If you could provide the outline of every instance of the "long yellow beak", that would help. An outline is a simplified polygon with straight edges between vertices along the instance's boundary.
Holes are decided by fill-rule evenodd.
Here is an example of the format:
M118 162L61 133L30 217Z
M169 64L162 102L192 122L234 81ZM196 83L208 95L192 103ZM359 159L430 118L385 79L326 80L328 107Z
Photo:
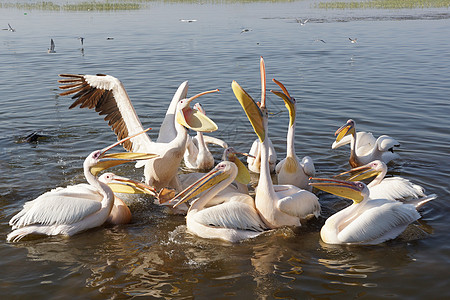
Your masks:
M185 107L177 111L176 120L178 123L190 129L201 132L211 132L215 131L219 128L212 120L199 110L191 108L189 105L193 100L201 96L220 91L217 89L215 90L207 91L196 95L190 98L185 100L187 102Z
M245 185L246 185L250 182L251 178L250 173L246 166L237 158L236 154L241 154L245 155L245 153L234 152L230 153L229 153L227 158L225 158L236 165L238 169L238 173L235 179L236 181Z
M139 194L149 194L156 197L157 193L155 189L141 182L135 181L131 179L115 175L114 177L114 181L108 184L109 187L116 193Z
M349 134L355 134L355 130L353 122L347 122L347 123L340 127L335 133L336 138L336 142L338 142L345 136Z
M106 152L138 135L144 133L150 129L149 127L148 129L123 139L113 144L102 149L97 164L90 169L91 173L96 176L100 172L108 168L119 165L124 163L129 162L140 160L145 160L154 158L158 156L157 154L139 153L126 152L124 153L117 153L107 154Z
M342 197L350 199L357 203L361 202L364 198L362 192L364 185L360 182L345 181L332 179L318 178L310 178L310 180L318 180L323 182L313 182L308 184L326 192ZM329 181L325 183L324 181Z
M187 188L174 197L171 201L174 201L175 199L179 199L173 206L174 208L183 203L193 198L201 193L206 190L226 179L229 177L229 174L225 173L218 169L216 167L212 170Z
M97 164L90 169L91 173L95 176L99 173L104 170L124 163L142 160L152 159L160 155L155 154L139 153L128 152L126 153L122 153L104 154L101 160L97 162Z
M261 110L258 105L244 89L235 81L232 81L232 87L233 91L237 99L241 105L249 120L252 126L260 141L263 142L265 138L265 132L263 122L263 115Z
M366 165L359 167L357 167L345 172L343 172L333 177L336 178L352 181L361 181L368 178L379 175L382 172L373 170L370 166Z
M273 79L274 82L279 85L283 92L271 90L272 94L273 93L284 100L285 105L289 112L290 121L289 126L293 126L295 121L296 114L295 103L295 99L291 97L287 90L282 83L278 81L275 79Z

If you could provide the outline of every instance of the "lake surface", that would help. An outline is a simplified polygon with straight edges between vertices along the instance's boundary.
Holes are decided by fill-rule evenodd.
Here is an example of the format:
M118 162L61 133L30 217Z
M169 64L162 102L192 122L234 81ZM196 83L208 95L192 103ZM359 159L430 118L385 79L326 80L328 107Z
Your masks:
M0 294L12 299L120 299L124 298L317 299L444 299L450 297L450 225L446 217L450 212L448 175L449 171L450 13L449 9L379 10L322 10L314 7L311 1L273 3L198 3L194 4L147 2L141 9L124 11L59 11L29 10L13 7L0 9L3 29L10 23L17 31L0 30L0 94L2 106L0 113ZM321 192L322 217L300 228L274 230L255 239L236 244L201 239L186 233L184 216L169 215L145 197L127 199L134 217L130 225L105 226L71 237L31 237L14 244L4 241L10 230L8 222L26 202L55 187L84 182L82 163L87 154L115 142L115 136L100 116L87 109L68 109L72 99L58 96L58 73L90 74L103 73L115 76L123 82L145 127L152 127L151 137L155 139L169 101L180 83L189 79L190 95L219 87L220 93L200 99L207 113L220 127L212 135L223 139L241 151L247 151L256 137L230 86L234 79L256 98L260 97L259 56L265 59L269 89L278 87L269 79L277 77L297 100L296 152L299 156L310 155L314 160L318 177L327 177L348 169L349 147L331 150L335 130L352 117L359 131L370 131L376 136L387 134L400 141L400 160L390 165L390 173L409 179L439 197L419 210L423 217L397 239L375 246L329 246L320 241L319 231L326 218L349 204L346 200ZM284 157L288 114L280 98L268 93L270 135L280 158ZM114 168L115 173L137 179L143 179L142 169L134 169L133 164ZM23 138L34 131L47 136L36 143L23 143ZM56 54L47 54L51 37L56 43ZM211 148L218 162L221 156L221 148ZM311 19L304 27L296 19ZM198 22L185 23L179 19L194 19ZM79 35L85 38L82 52ZM356 44L350 43L349 37L358 39Z

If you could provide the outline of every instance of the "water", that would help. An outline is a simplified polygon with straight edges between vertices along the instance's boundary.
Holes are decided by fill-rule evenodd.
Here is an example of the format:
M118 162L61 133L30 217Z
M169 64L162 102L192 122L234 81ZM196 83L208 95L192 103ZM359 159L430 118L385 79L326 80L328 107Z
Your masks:
M303 299L352 298L435 299L448 297L450 248L448 242L450 228L445 216L450 212L448 177L450 66L449 9L385 10L319 10L303 1L285 3L185 4L147 3L143 9L130 11L60 11L56 12L7 8L0 9L3 29L10 22L17 32L1 31L0 56L1 94L0 129L0 228L1 232L0 259L1 294L14 298L85 298L95 299L135 297L158 298L266 298ZM201 103L220 128L213 135L223 139L242 151L248 150L255 136L230 87L231 81L236 80L256 99L259 94L259 55L265 58L268 80L274 77L284 83L298 102L296 149L299 156L309 155L314 159L318 177L326 177L348 169L348 148L331 150L335 130L351 117L356 121L358 130L391 135L401 142L400 160L390 166L391 172L409 179L439 196L420 211L423 217L398 238L380 245L367 247L331 246L320 242L319 231L326 218L350 202L321 193L322 217L301 228L276 230L253 240L233 245L215 240L203 240L186 233L184 217L171 215L151 204L152 200L144 197L128 199L133 215L132 224L122 226L105 226L69 238L51 237L28 238L16 244L5 243L9 219L28 201L54 187L83 182L82 162L89 153L113 142L116 138L102 118L92 111L78 109L68 110L71 98L58 96L57 75L61 73L110 74L122 80L144 125L152 127L151 136L155 139L168 103L180 83L189 79L191 95L201 91L219 88L220 94L205 96ZM268 93L268 107L274 114L269 121L271 138L281 159L284 154L288 115L281 100ZM142 180L142 171L125 164L114 169L115 173ZM36 143L23 143L22 138L35 130L48 137ZM51 37L56 41L56 54L47 54ZM311 19L305 26L300 26L294 18ZM79 35L85 37L84 54L81 50ZM212 148L216 159L220 159L221 149ZM198 19L192 23L183 23L178 19ZM356 45L349 42L348 37L358 38ZM270 81L268 88L278 88ZM241 34L244 27L252 30Z

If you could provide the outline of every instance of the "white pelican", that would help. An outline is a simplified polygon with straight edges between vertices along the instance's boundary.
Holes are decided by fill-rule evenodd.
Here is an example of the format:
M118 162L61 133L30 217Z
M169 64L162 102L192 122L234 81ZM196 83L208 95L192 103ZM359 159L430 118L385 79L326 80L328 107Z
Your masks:
M207 207L223 203L228 201L232 198L235 200L239 198L241 202L245 202L254 206L254 199L249 195L248 186L246 185L250 183L250 173L243 163L237 158L236 154L249 155L245 153L236 152L233 147L229 147L223 151L222 161L229 161L235 164L238 168L238 172L233 182L219 191L215 196L210 199L206 205ZM178 214L186 214L189 207L185 204L178 205L174 208L172 202L167 202L168 199L171 198L169 193L166 195L161 195L161 191L157 196L159 202L157 203L173 208L172 212ZM205 173L195 173L179 174L183 187L186 189L205 175Z
M377 175L367 186L370 192L370 199L379 199L381 198L391 200L407 200L416 199L427 196L424 192L424 188L411 182L407 179L398 176L385 178L388 169L386 164L380 160L376 160L360 167L354 168L349 171L341 173L336 177L341 177L350 173L350 177L346 178L346 180L356 181L360 181Z
M185 166L190 169L207 170L211 170L214 166L214 158L209 149L207 145L209 143L213 143L218 145L224 148L228 148L228 144L223 141L214 137L204 136L203 132L198 131L195 137L189 136L187 141L186 150L184 154L184 158ZM194 105L194 109L196 109L200 112L206 115L205 111L199 102Z
M390 162L392 160L399 158L398 154L393 152L393 148L400 146L399 142L392 138L386 135L382 135L376 140L371 133L361 132L356 133L356 125L354 120L350 119L335 132L336 139L331 148L335 149L346 144L350 143L351 151L349 162L352 167L357 167L378 159L386 163Z
M249 152L250 155L247 157L248 169L255 173L260 173L261 165L261 144L257 138L253 143ZM267 137L268 141L269 153L268 158L269 164L269 168L271 173L275 171L275 168L277 160L277 154L271 140ZM264 70L264 74L261 73L261 103L266 101L266 81L265 68Z
M52 38L51 40L51 44L49 49L48 47L48 53L56 53L55 48L55 44Z
M102 195L102 201L93 201L92 196L88 191L85 186L76 185L65 188L57 188L43 194L34 200L25 203L23 209L11 219L9 223L12 227L13 231L7 236L7 241L17 241L30 234L56 235L60 234L70 236L82 231L92 228L100 226L107 220L111 212L114 202L114 194L111 188L106 184L100 181L96 176L101 170L126 162L154 158L155 154L129 153L124 153L106 154L107 151L132 137L129 137L103 149L92 152L85 160L83 165L85 178L88 182L96 191ZM132 185L138 185L138 183L133 182L128 179L122 178L111 173L104 178L107 182L112 180L129 182Z
M187 230L203 238L211 238L220 239L234 243L260 235L267 227L261 219L255 207L245 202L241 201L241 194L237 193L237 200L231 194L227 202L209 207L205 207L211 199L220 191L229 185L235 178L239 170L233 162L224 161L220 163L211 171L192 185L177 195L174 199L180 198L174 207L189 200L201 193L200 197L193 201L188 211L186 218Z
M99 181L108 184L115 194L114 203L109 216L106 222L114 225L127 224L131 221L132 215L130 210L127 205L116 193L125 194L148 194L161 200L164 201L165 197L174 197L169 195L162 195L162 193L157 193L155 189L140 182L137 182L130 179L125 180L115 180L116 176L112 173L104 173L99 177ZM102 201L102 195L92 186L87 184L84 184L92 195L94 201ZM83 185L82 183L76 186Z
M291 97L287 90L282 83L274 79L272 80L279 85L283 92L270 90L276 95L283 99L288 110L290 120L287 135L286 158L282 160L277 164L275 169L278 180L278 184L290 184L310 191L313 189L309 185L309 178L315 176L315 168L312 159L308 156L303 157L301 161L296 154L294 142L295 134L296 108L296 102L295 98Z
M179 87L170 104L164 120L161 126L157 142L152 141L148 135L141 135L124 143L124 148L129 151L159 154L158 158L145 162L144 174L146 184L159 189L167 187L183 190L177 175L179 166L186 148L187 136L187 127L197 131L204 131L209 132L217 130L217 125L205 115L193 109L189 105L191 101L204 94L219 91L215 90L198 94L188 99L184 99L187 93L188 85L185 81ZM59 74L68 79L58 80L64 84L61 88L69 90L60 94L61 96L73 94L72 98L77 100L69 107L94 108L101 115L106 115L105 119L112 128L119 139L142 130L142 125L122 83L116 78L109 75L81 75ZM139 162L136 167L143 166Z
M436 194L428 197L416 200L414 204L406 204L395 200L379 199L369 199L369 190L365 184L361 182L343 181L339 180L312 178L315 180L328 181L322 182L309 183L315 187L330 193L353 200L353 204L329 217L326 221L320 232L322 240L326 243L331 244L356 244L365 245L378 244L391 239L395 238L404 231L409 224L417 220L421 217L417 210L421 205L436 198Z
M233 81L232 86L233 91L247 115L261 143L261 171L256 193L255 203L257 209L266 225L270 228L277 228L283 226L301 226L301 220L308 218L312 215L318 216L320 213L320 205L316 196L310 192L291 185L279 185L275 188L272 182L269 169L268 154L269 146L267 137L268 133L268 113L264 97L260 106L241 88L237 82ZM264 62L261 56L261 76L265 78L265 71Z

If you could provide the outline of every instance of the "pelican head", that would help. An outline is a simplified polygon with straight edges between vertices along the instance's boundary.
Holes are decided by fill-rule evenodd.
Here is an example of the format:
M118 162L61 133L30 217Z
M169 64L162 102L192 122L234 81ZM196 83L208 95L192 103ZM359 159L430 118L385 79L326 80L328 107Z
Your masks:
M157 154L139 153L128 152L122 153L108 153L106 152L121 144L138 135L150 130L150 128L148 129L123 139L115 143L100 150L97 150L91 153L86 159L84 163L89 167L91 173L95 176L101 171L111 167L116 166L128 162L140 160L145 160L154 158L158 156Z
M335 133L336 138L336 142L338 142L344 137L347 135L351 134L354 135L356 134L355 123L352 119L349 119L345 124L338 129Z
M235 179L236 181L245 185L249 184L251 179L250 173L249 172L247 168L238 158L236 154L240 154L246 156L250 156L252 155L246 153L238 152L232 147L227 147L224 151L222 159L224 161L228 161L232 162L236 165L238 169L238 173Z
M183 126L190 129L201 132L212 132L218 129L217 125L208 117L200 110L190 107L190 103L195 99L203 95L216 92L220 90L216 89L216 90L207 91L196 95L190 98L180 100L177 106L176 121Z
M379 160L375 160L365 165L351 169L351 170L341 173L334 177L345 178L346 180L355 181L360 181L374 176L378 176L380 174L386 174L387 170L387 165L383 162Z
M353 200L355 203L359 203L369 196L369 190L365 184L359 181L348 181L332 179L318 178L310 178L310 180L317 180L322 182L313 182L309 184L321 190L331 193L335 195Z
M293 126L295 121L296 113L296 102L295 98L291 97L289 93L283 84L275 79L271 79L282 89L283 92L271 90L271 92L278 96L278 97L282 98L285 103L286 108L288 109L290 118L290 122L289 126Z
M237 169L236 165L234 163L227 161L221 161L216 167L206 174L201 178L191 185L174 197L171 202L176 200L174 199L179 199L173 206L174 208L183 203L193 198L204 191L212 187L229 178L232 174L236 175Z
M261 84L261 102L259 103L255 102L252 98L237 82L233 80L232 84L232 88L235 95L245 112L252 126L260 141L260 142L264 142L265 138L264 119L268 117L268 112L266 106L266 97L265 93L266 89L266 82L265 65L262 56L260 60Z

